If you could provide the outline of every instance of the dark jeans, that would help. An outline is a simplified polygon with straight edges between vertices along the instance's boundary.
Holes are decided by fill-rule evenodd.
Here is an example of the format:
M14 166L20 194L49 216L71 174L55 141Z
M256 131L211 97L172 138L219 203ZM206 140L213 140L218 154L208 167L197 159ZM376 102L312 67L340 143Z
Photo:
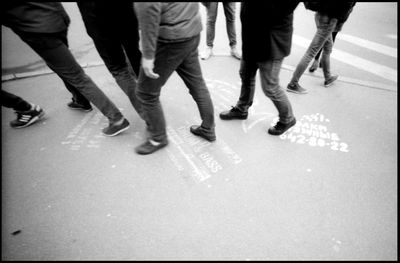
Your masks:
M26 33L16 32L21 38L27 44L45 61L49 68L53 70L63 81L67 89L72 93L74 102L75 101L82 104L87 105L91 102L112 122L120 120L123 116L122 114L114 104L92 80L77 62L68 48L67 37L67 32L65 32L43 34L33 33Z
M27 111L31 109L31 104L26 101L20 97L2 90L1 97L1 102L2 106L6 106L5 107L14 109L16 111Z
M115 79L117 83L129 98L131 103L140 116L141 114L141 107L136 95L137 80L136 77L139 73L141 54L139 47L139 36L137 19L134 12L132 2L120 2L107 4L102 2L97 3L94 1L82 1L77 3L88 34L93 40L96 48L106 66Z
M152 79L147 77L144 73L142 69L140 70L137 93L138 97L142 104L144 116L148 127L150 138L156 141L162 141L167 138L165 117L159 99L162 85L163 86L174 71L181 77L198 107L202 121L201 126L207 129L212 129L215 127L214 118L214 110L210 94L203 78L198 56L198 48L200 35L185 41L172 43L164 43L158 42L154 65L154 72L160 75L158 79Z
M266 96L272 100L279 113L279 118L280 122L285 123L292 121L294 117L291 104L285 92L279 84L279 74L283 59L275 60L271 60L264 62L251 62L242 60L241 59L240 75L242 84L240 96L236 106L243 112L247 112L249 107L252 105L255 91L255 78L258 69L259 72L262 90Z
M236 2L222 2L224 10L226 21L226 28L229 40L229 44L231 47L236 45L236 39L235 18ZM213 47L213 43L215 36L215 25L217 17L218 11L218 6L219 2L208 2L206 7L207 9L207 15L206 38L206 43L208 47Z

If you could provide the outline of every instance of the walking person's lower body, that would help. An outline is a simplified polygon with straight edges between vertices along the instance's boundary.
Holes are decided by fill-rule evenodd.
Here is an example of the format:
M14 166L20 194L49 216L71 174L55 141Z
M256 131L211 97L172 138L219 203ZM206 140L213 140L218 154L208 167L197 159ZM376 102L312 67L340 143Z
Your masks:
M230 54L234 57L240 60L241 56L237 48L236 33L235 20L236 6L236 2L222 2L224 10L225 17L226 23L226 29L229 41L230 50ZM213 45L215 37L215 26L217 18L218 10L218 6L219 2L208 2L206 7L207 11L206 37L206 44L207 46L201 58L205 60L209 58L213 55Z
M141 116L141 106L136 96L137 78L139 74L141 55L139 47L139 33L137 27L137 20L131 5L127 2L123 2L117 5L108 4L106 5L88 1L84 2L78 2L78 7L81 13L86 30L88 34L92 39L97 50L105 65L114 78L118 85L128 97L136 112ZM107 7L111 8L105 17L104 11Z
M116 39L114 39L111 36L102 38L98 37L93 37L94 44L105 65L114 78L118 85L128 97L133 107L139 115L143 118L142 115L141 105L137 98L136 94L137 84L137 79L133 68L134 66L138 72L139 68L137 66L137 60L140 64L141 53L138 47L136 53L133 47L129 47L129 52L135 52L136 54L130 53L132 59L128 60L126 53L125 46ZM132 69L130 68L133 63ZM133 55L135 58L133 59Z
M129 128L129 123L114 104L83 70L81 66L77 62L68 48L66 35L67 31L48 34L24 33L18 33L22 40L28 44L65 83L67 89L71 92L73 96L72 100L82 105L90 105L91 101L109 120L109 126L103 129L103 134L107 136L114 136Z
M213 142L216 138L215 133L214 112L211 97L203 78L199 61L197 48L200 40L200 35L199 35L183 42L167 43L158 42L154 65L154 71L161 76L157 79L152 79L146 76L142 70L140 71L138 85L137 94L142 106L144 118L147 124L148 136L147 141L135 149L138 154L149 154L167 145L168 143L164 113L160 101L160 97L161 89L174 71L181 77L197 105L200 115L202 121L200 125L190 127L192 133Z
M325 79L325 83L336 76L331 76L330 69L330 55L332 51L333 42L332 39L332 33L335 28L337 23L337 19L316 13L315 16L315 20L317 27L317 31L312 40L306 52L297 66L287 87L287 91L288 91L300 94L304 94L308 92L306 89L299 85L299 81L301 77L307 68L312 59L315 57L319 50L323 49L321 61Z
M241 119L247 119L248 115L248 111L253 102L255 91L256 72L259 70L259 73L261 82L261 86L264 93L273 103L278 111L279 116L279 120L276 125L268 129L268 133L272 135L279 135L283 133L296 123L291 104L285 92L279 84L279 74L283 60L284 59L277 59L263 62L259 62L241 61L240 74L242 84L239 99L235 106L231 109L220 113L220 118L224 120Z

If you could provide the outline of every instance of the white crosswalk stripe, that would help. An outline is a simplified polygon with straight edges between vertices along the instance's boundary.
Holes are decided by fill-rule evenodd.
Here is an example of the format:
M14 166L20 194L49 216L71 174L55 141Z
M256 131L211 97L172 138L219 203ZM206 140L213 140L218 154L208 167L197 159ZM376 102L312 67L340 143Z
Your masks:
M389 34L385 36L392 39L396 39L397 41L397 35Z
M337 60L350 65L379 76L388 80L395 82L397 82L397 70L391 68L359 57L343 51L333 48L333 53L332 51L331 57ZM298 35L293 34L293 43L307 49L311 41L311 40Z
M342 33L339 33L337 36L338 39L344 40L356 45L372 50L376 52L396 58L397 58L397 49L380 44L354 36Z

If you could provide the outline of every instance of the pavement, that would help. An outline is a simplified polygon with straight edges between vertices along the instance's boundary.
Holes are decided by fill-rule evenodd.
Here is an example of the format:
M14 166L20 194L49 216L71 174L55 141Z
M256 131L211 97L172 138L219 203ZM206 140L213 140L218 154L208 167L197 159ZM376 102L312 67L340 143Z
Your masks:
M330 88L324 88L321 73L303 75L300 83L310 91L305 95L288 93L297 121L297 125L281 136L271 136L266 131L277 118L277 112L271 101L264 95L257 77L255 99L247 120L222 121L217 115L236 103L240 91L239 62L232 57L221 55L201 62L204 77L211 93L215 109L217 141L210 143L190 134L189 126L201 122L197 108L182 80L175 73L162 89L161 100L166 118L170 145L148 156L137 155L133 148L144 141L145 126L122 91L101 62L94 62L83 65L87 73L121 110L131 124L130 129L115 137L104 137L100 130L107 125L107 119L96 109L88 113L68 109L66 105L70 97L61 80L50 71L31 72L2 79L2 88L41 106L47 114L40 122L23 129L12 129L8 123L16 117L11 109L2 108L2 260L294 260L392 260L397 258L397 89L341 77ZM285 88L294 70L285 64L280 73L280 83Z

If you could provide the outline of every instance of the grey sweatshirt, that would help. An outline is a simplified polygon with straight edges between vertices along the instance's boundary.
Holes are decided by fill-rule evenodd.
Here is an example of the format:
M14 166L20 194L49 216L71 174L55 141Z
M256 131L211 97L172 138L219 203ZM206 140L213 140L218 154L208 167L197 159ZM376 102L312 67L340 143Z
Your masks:
M199 9L199 2L135 2L134 5L139 24L139 29L141 30L142 52L143 56L147 59L152 59L155 57L155 53L158 41L163 42L180 42L195 36L201 32L202 28L202 24Z

